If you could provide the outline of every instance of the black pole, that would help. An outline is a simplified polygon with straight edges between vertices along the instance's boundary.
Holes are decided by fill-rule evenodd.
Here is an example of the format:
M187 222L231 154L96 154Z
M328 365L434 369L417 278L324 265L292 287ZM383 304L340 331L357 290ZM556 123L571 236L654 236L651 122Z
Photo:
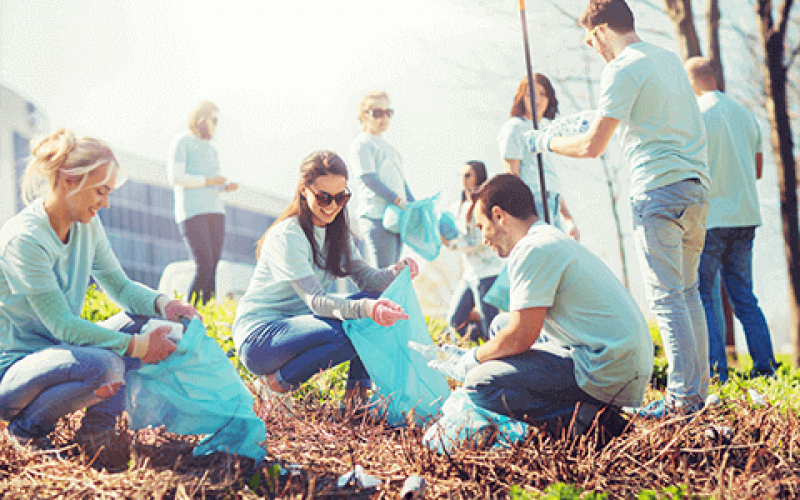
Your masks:
M536 99L535 84L532 70L526 19L525 12L525 0L519 0L519 8L521 19L524 44L527 73L529 84L529 90L531 98L531 111L533 128L538 131L538 120L536 110ZM540 182L543 212L543 218L546 223L550 223L550 218L544 172L543 162L541 153L537 154L539 178Z

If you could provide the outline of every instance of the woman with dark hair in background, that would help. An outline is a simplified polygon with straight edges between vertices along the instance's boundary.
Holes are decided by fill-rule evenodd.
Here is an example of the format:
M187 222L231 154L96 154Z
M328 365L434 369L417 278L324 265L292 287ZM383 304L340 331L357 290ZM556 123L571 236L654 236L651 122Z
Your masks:
M488 327L498 312L498 308L482 299L494 283L498 275L504 269L504 263L491 248L483 244L483 239L473 220L471 211L472 201L472 193L488 179L485 163L478 161L469 161L462 168L462 191L460 199L452 209L459 235L451 240L444 240L446 247L461 253L462 277L452 297L448 314L448 323L463 337L467 332L470 314L476 307L480 315L480 319L476 324L476 336L470 340L475 341L479 338L487 340Z
M403 244L401 235L387 230L383 224L383 216L387 206L392 205L405 209L406 203L414 200L405 179L402 167L402 158L397 150L381 136L387 129L394 112L390 107L388 95L384 92L370 92L363 97L359 105L358 118L361 124L362 131L354 140L351 146L349 159L354 178L354 188L356 196L356 205L355 214L360 232L364 242L364 258L371 265L378 268L384 268L400 260Z
M218 107L209 101L203 101L192 110L189 117L189 132L180 134L171 145L167 171L169 183L174 186L175 198L175 216L196 266L195 276L188 291L187 299L203 305L215 294L217 265L221 257L225 234L225 209L220 196L222 192L235 191L239 184L229 182L221 173L217 150L211 142L217 127Z
M257 252L257 266L247 290L238 305L233 330L239 358L248 369L259 378L258 390L263 399L294 390L316 373L350 360L350 369L346 387L346 401L366 398L366 392L371 386L370 378L342 326L344 319L370 318L382 326L391 326L396 320L408 318L401 307L387 299L375 299L407 265L414 278L418 272L417 264L408 256L387 269L375 269L362 260L350 231L345 206L351 195L347 187L348 172L344 161L332 151L318 151L306 157L301 164L299 185L290 204L259 241ZM337 277L349 276L362 292L344 299L326 293Z
M542 193L539 178L538 159L530 151L524 134L532 129L532 106L527 75L522 80L515 95L511 110L511 119L504 124L499 133L498 140L504 163L505 172L517 175L527 184L533 193L538 217L544 219ZM572 236L575 240L579 240L579 232L561 193L561 184L550 154L542 154L548 207L551 224ZM558 112L558 102L554 88L546 76L536 73L534 77L536 100L537 123L543 127L543 120L553 120Z

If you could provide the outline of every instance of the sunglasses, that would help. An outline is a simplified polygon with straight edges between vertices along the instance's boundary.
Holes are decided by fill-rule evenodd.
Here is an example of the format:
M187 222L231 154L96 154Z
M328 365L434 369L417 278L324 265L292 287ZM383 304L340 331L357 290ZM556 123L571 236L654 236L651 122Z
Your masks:
M602 27L606 27L608 23L603 23L592 28L583 39L583 42L589 46L592 47L592 38L595 34L598 29Z
M324 191L317 192L310 188L307 189L311 190L315 197L317 204L322 207L327 207L333 202L340 206L342 206L349 201L352 195L348 188L336 194L332 195Z
M394 109L388 108L390 109L371 109L366 111L367 114L374 118L379 119L383 118L385 116L391 118L394 113Z

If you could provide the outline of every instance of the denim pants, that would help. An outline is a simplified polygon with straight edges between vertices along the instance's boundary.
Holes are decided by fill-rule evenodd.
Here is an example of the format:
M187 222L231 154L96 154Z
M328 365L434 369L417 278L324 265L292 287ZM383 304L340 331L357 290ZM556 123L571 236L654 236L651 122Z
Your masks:
M112 429L124 408L124 384L113 396L104 399L97 396L94 391L107 383L124 380L125 370L141 367L141 360L121 356L107 349L66 344L49 347L32 353L14 363L6 372L0 382L0 419L9 420L9 429L13 435L26 439L46 436L53 431L59 418L83 408L87 408L82 425L90 434ZM126 333L137 333L148 317L135 316L135 321L119 330Z
M201 304L207 303L216 292L216 271L218 263L221 257L225 234L225 215L217 213L207 213L194 216L184 221L180 226L185 241L196 266L195 276L188 291L187 301L196 301Z
M479 338L487 340L488 327L498 313L498 308L484 301L483 298L494 283L498 276L490 276L478 280L477 285L471 280L462 279L455 289L448 314L448 323L462 336L467 332L466 320L473 308L477 306L482 316L481 322L477 326Z
M372 384L364 366L350 340L344 332L341 320L310 315L303 315L284 319L265 322L249 334L238 350L239 358L248 370L259 376L273 374L281 387L288 391L296 389L315 374L350 360L350 366L346 388L364 387L370 388ZM359 293L348 298L354 299L367 297L376 298L375 294Z
M644 279L646 295L660 331L668 363L667 403L673 407L691 406L697 408L702 406L707 395L710 376L708 361L708 336L705 314L698 290L698 268L705 237L705 219L708 212L708 190L696 180L684 180L646 192L632 200L633 227L637 252Z
M382 219L373 219L362 217L359 220L359 226L364 242L364 249L363 256L366 262L370 265L377 268L382 269L395 264L401 257L403 243L400 234L390 232L385 229L383 225Z
M575 415L575 434L581 434L588 430L598 412L608 405L593 397L581 389L576 380L570 350L551 341L542 340L536 342L531 349L523 353L496 360L487 361L469 372L464 384L466 393L476 405L504 415L539 425L545 424L550 432L557 432L559 428L566 429ZM494 335L510 322L510 313L500 313L490 326L490 337Z
M725 227L709 229L706 234L705 247L702 254L699 271L699 289L705 310L709 337L710 367L718 372L721 381L726 381L728 377L723 328L714 312L713 288L717 272L732 304L734 313L742 325L750 354L753 359L753 370L755 374L770 375L775 371L776 366L770 334L764 315L753 292L752 275L752 251L755 234L755 227Z
M549 223L558 229L563 230L563 225L560 213L560 196L557 192L549 191L546 191L547 195L549 215ZM532 189L537 215L540 219L544 220L544 212L541 193L537 185L536 189Z

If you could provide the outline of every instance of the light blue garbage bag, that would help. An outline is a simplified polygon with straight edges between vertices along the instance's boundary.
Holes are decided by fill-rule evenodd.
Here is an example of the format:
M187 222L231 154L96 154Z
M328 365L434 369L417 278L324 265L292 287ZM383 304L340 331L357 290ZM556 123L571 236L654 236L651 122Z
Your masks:
M439 194L432 197L407 203L405 210L399 210L391 206L385 211L383 220L384 224L390 231L399 233L403 242L428 262L434 260L440 252L442 243L439 231L439 215L435 207Z
M424 345L433 345L428 329L412 284L409 268L405 268L381 295L400 305L409 316L409 320L400 320L390 327L379 326L371 319L344 320L343 326L379 393L388 403L386 410L386 420L391 426L405 423L405 416L412 411L422 422L435 416L450 392L445 376L427 366L427 359L407 346L409 339Z
M455 219L451 213L445 211L438 214L439 220L438 225L441 236L448 240L453 240L457 238L459 234Z
M450 453L461 443L468 445L479 445L485 438L485 432L490 432L494 436L493 449L509 448L512 444L524 440L527 435L529 426L525 423L480 407L473 403L462 387L454 391L443 405L441 417L427 429L423 437L423 443L431 449L441 454Z
M176 351L166 359L157 364L148 364L137 370L131 370L126 373L126 408L131 429L136 430L151 426L155 427L164 426L167 431L187 435L208 435L192 450L195 457L219 451L247 456L260 462L267 454L260 444L265 441L265 424L253 411L253 397L229 359L214 340L206 335L205 327L197 317L189 323Z

